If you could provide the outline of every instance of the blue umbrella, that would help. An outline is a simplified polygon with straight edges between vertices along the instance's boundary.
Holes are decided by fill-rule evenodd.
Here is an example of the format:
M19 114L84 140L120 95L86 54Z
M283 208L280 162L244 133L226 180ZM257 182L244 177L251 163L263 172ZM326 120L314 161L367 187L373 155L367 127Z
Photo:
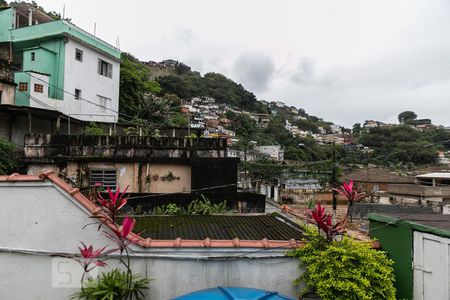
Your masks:
M218 287L216 288L206 289L181 296L174 299L175 300L264 300L294 300L296 299L281 295L277 293L279 292L266 291L258 289L245 288L235 287Z

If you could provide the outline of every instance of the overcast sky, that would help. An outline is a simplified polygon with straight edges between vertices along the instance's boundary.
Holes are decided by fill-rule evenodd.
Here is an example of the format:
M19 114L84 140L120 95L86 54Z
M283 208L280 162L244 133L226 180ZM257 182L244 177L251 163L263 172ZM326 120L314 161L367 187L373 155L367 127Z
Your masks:
M212 71L219 72L242 84L260 99L283 102L305 109L308 113L348 127L370 118L387 122L396 122L398 113L412 109L421 118L430 118L437 124L450 125L450 0L338 0L291 0L266 1L262 0L158 0L146 1L130 0L124 1L88 0L36 0L46 9L62 12L64 2L66 15L78 26L92 33L95 22L97 36L114 45L119 38L121 51L130 52L141 60L159 61L171 58L184 62L203 74Z

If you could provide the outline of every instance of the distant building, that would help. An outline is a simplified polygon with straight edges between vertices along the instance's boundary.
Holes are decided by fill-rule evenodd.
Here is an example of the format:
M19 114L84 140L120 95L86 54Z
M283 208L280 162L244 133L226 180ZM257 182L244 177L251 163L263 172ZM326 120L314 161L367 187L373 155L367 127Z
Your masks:
M255 147L255 151L256 150L261 153L267 155L272 159L278 161L284 161L284 149L279 145L269 145L265 146L261 146Z
M12 43L14 53L13 58L15 69L15 75L14 80L17 85L14 105L25 106L55 110L81 120L105 122L117 122L118 116L118 108L120 61L121 51L116 48L65 20L54 20L49 16L26 3L12 3L11 6L0 10L0 43Z

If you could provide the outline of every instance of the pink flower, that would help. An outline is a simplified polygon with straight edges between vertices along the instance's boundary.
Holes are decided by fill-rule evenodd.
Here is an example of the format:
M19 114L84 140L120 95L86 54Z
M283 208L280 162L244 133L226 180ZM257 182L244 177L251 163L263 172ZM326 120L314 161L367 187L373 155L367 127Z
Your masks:
M101 248L96 250L94 250L92 245L91 244L88 248L82 241L81 243L83 247L83 248L79 247L79 250L81 255L81 259L76 259L81 265L83 268L85 272L89 272L91 270L96 266L91 267L90 269L91 264L95 264L97 266L103 266L107 265L103 261L98 259L100 257L112 252L108 251L106 252L102 252L104 251L106 247Z
M127 202L127 198L124 198L124 194L125 194L128 188L128 185L122 193L120 193L120 187L117 187L117 190L114 192L111 191L110 186L107 186L107 190L109 197L109 199L105 199L99 192L98 195L97 200L101 206L105 208L110 216L113 220L114 221L117 213Z

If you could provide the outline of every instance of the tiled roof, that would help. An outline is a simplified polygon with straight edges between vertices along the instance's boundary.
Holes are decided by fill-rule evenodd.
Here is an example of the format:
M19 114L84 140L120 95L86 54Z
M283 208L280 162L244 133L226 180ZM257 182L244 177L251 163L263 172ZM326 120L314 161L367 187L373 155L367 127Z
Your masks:
M231 240L237 238L245 240L261 240L265 238L269 240L289 240L293 239L298 240L301 238L302 234L299 227L288 223L280 217L269 215L218 215L214 216L194 215L185 215L181 216L145 216L136 218L136 232L143 232L142 236L146 238L159 239L173 239L180 238L184 239L201 240L208 238L220 240Z
M244 217L247 220L239 225L233 224L237 234L232 234L232 227L228 227L228 236L223 235L226 226L233 226L230 220L219 230L216 222L216 228L203 229L203 234L184 234L180 231L174 231L182 236L175 234L164 239L152 238L146 232L143 238L132 233L127 237L139 245L148 248L152 247L165 248L201 248L205 247L224 248L233 248L237 247L248 248L296 248L302 246L304 242L300 242L300 231L297 230L272 217L263 221L249 221L248 217ZM49 180L54 184L69 194L92 214L101 215L102 210L82 194L78 188L74 188L59 177L52 171L46 171L38 176L36 175L27 175L13 174L5 176L0 176L0 182L7 182L40 181ZM191 228L197 228L198 231L201 226L197 221L197 226ZM209 216L210 221L217 216ZM111 223L106 223L107 226L114 227ZM135 231L138 232L140 223ZM235 235L235 239L230 237ZM280 224L280 228L276 227Z
M363 169L355 170L343 176L343 180L348 180L352 179L356 182L384 183L397 183L406 184L410 183L410 184L414 183L414 180L410 178L397 175L384 168L365 168Z

